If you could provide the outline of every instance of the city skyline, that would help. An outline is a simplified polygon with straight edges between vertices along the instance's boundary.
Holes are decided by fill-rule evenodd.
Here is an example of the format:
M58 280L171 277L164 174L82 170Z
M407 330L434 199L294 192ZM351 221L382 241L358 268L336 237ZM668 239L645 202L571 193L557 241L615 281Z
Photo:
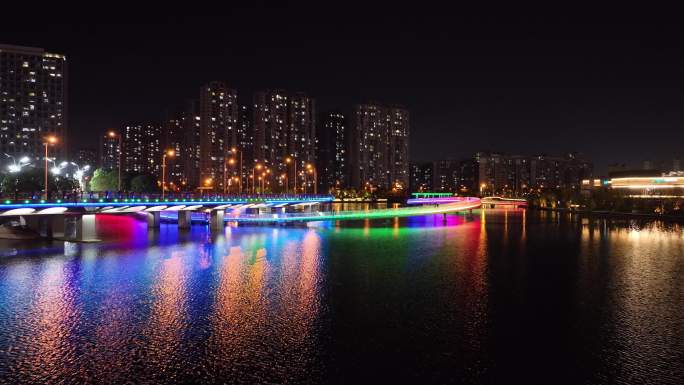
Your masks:
M463 23L429 23L420 15L398 33L392 33L401 21L411 20L406 14L378 12L374 9L356 19L353 28L346 23L346 14L325 21L305 17L304 23L282 23L293 13L287 10L251 9L232 11L235 16L257 13L264 15L264 31L242 34L245 24L239 20L220 32L212 18L165 18L152 25L106 23L99 25L68 25L48 35L41 26L30 31L16 25L3 35L3 43L36 46L67 55L70 66L71 148L96 147L100 132L136 121L163 120L165 110L194 95L197 86L219 78L244 95L263 89L285 89L304 92L317 100L319 111L338 110L351 117L355 104L374 102L403 106L412 112L411 160L420 161L463 157L478 151L517 153L582 153L595 161L598 172L605 172L609 164L631 162L638 167L643 160L681 157L681 94L678 89L681 59L677 52L677 25L642 19L606 20L584 19L567 29L534 19L477 18ZM279 44L265 38L278 30L285 36L298 36L299 44ZM643 133L662 139L658 146L643 148ZM212 38L202 41L192 27L199 26ZM240 36L227 46L220 43L229 36Z

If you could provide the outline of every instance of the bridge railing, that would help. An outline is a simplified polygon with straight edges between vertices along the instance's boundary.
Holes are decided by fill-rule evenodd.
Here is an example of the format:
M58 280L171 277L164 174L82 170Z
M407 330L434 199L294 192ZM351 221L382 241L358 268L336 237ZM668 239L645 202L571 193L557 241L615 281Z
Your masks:
M268 220L291 219L304 218L308 219L318 217L322 217L322 219L334 219L337 217L355 217L392 216L390 215L403 216L409 216L415 214L429 214L451 210L457 210L461 208L466 209L479 205L479 199L471 199L455 203L431 206L418 206L384 209L351 210L339 211L323 211L301 212L255 214L241 213L227 214L225 219L229 220L232 218L236 220L252 220L256 221L261 220Z
M102 196L85 194L84 196L69 196L65 198L59 198L47 201L38 196L30 196L14 199L17 197L5 197L0 200L0 205L21 204L51 204L74 203L149 203L182 202L194 203L199 202L240 201L248 201L289 200L296 201L300 200L304 201L309 200L328 200L332 201L333 197L329 195L299 194L246 194L218 195L206 195L202 196L189 194L168 194L162 199L161 195L155 194L126 194L108 195Z

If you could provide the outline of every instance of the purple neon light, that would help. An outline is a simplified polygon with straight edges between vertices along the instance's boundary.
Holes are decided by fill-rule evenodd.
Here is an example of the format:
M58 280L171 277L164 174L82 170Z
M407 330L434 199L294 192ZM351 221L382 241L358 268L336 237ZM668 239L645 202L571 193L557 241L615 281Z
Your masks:
M452 197L445 197L423 198L412 198L407 200L407 204L444 204L460 202L466 202L471 200L471 198L465 197L458 197L454 196Z

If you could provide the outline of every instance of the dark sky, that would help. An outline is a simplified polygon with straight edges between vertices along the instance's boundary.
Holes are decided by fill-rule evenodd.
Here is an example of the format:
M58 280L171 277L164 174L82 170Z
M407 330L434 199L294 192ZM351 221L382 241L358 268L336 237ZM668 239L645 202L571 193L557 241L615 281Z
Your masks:
M100 132L129 122L160 119L166 110L181 104L184 99L197 97L200 85L211 80L224 80L238 88L243 101L250 101L253 89L278 88L305 91L317 98L320 110L338 108L349 112L354 104L373 100L403 105L411 111L411 154L414 161L458 157L480 150L520 153L561 153L578 150L594 160L600 172L611 162L637 163L648 158L684 158L681 28L676 19L640 16L591 17L523 15L473 16L450 9L410 10L387 13L388 8L313 9L309 8L237 9L212 17L106 17L95 22L90 18L39 18L30 23L20 20L0 24L0 43L36 46L67 55L70 64L71 146L96 145Z

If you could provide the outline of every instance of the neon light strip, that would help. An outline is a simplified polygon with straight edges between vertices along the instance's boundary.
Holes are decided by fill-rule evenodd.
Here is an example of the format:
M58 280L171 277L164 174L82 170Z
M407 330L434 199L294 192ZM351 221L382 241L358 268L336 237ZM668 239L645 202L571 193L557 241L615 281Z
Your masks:
M171 206L194 204L206 205L241 204L248 202L275 204L281 203L285 204L289 204L307 202L330 202L334 199L331 197L323 197L321 198L309 198L297 200L285 199L267 199L263 200L253 198L237 200L211 200L163 201L147 201L138 199L118 202L64 202L29 203L1 204L0 209L25 208L71 207L70 208L100 207L111 206L115 207L141 205L153 207L162 205Z
M279 216L274 214L269 216L235 217L225 218L229 222L257 223L280 222L311 221L342 220L374 219L441 214L475 209L481 207L481 201L477 198L469 198L466 202L438 206L422 207L416 207L366 211L354 211L334 213L323 213L299 216Z
M684 184L680 185L664 184L654 184L632 185L617 185L613 184L612 187L615 188L641 189L649 189L672 188L684 188Z
M684 195L629 195L627 197L632 198L636 198L655 199L677 199L684 198Z
M407 204L444 204L449 203L460 202L466 200L466 198L460 197L436 197L432 198L413 198L407 200Z

